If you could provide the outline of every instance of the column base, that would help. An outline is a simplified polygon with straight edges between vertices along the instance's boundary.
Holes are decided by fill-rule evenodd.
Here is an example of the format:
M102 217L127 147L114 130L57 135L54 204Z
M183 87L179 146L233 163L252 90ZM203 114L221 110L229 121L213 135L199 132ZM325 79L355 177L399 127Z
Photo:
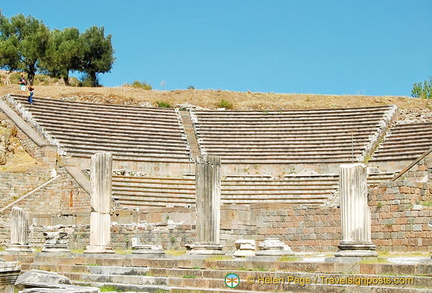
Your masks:
M11 245L6 249L4 250L7 252L17 253L15 252L23 253L32 253L33 251L30 247L29 245Z
M349 243L342 241L338 247L340 250L334 255L337 257L378 257L378 253L374 250L376 250L376 246L371 243L363 243L357 244L353 243Z
M165 255L165 252L162 250L162 246L158 245L137 245L133 247L132 254L137 254L156 255L161 255L159 256Z
M42 252L51 253L70 253L70 251L67 246L68 245L60 245L56 244L58 245L45 245L43 249L42 248Z
M378 253L376 251L370 250L339 250L336 254L335 252L335 257L378 257Z
M261 250L263 251L258 251L256 252L256 256L290 256L290 255L294 256L295 254L295 253L291 251L273 250Z
M84 254L112 254L116 253L110 248L112 247L100 246L87 246L86 251L85 249Z

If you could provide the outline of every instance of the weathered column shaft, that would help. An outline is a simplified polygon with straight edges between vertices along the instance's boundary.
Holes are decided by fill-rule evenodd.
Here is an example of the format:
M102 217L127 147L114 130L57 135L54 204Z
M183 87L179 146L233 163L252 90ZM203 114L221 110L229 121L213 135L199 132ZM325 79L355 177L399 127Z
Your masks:
M220 169L221 167L220 158L215 156L197 156L196 173L196 189L197 211L197 221L196 225L198 242L202 244L220 244L220 221L221 189L221 178Z
M28 239L29 225L27 216L23 209L22 209L18 207L13 207L11 213L11 245L28 245Z
M111 252L111 217L112 183L112 157L111 153L104 152L93 154L91 162L91 204L90 227L90 244L87 248L86 253L102 253Z
M366 165L359 163L355 164L344 164L340 166L340 185L339 183L340 193L341 223L342 227L342 240L339 246L340 250L374 250L375 248L371 240L371 214L368 205L367 176Z
M112 184L112 157L111 153L97 153L92 156L91 167L91 205L92 209L96 212L108 214L111 210Z

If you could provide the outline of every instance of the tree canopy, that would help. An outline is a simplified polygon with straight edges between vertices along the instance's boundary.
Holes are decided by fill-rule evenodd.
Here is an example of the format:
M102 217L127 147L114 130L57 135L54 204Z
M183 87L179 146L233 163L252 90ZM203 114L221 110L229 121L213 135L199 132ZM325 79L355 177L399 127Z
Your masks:
M413 87L411 93L412 96L417 98L432 99L432 76L429 76L429 80L426 80L422 82L416 83L413 84Z
M111 42L111 35L105 36L103 27L92 26L81 35L77 28L66 28L62 30L55 29L51 31L43 22L31 16L26 17L21 14L14 16L9 19L0 14L0 68L12 71L22 71L28 74L29 83L33 84L35 73L40 71L53 77L63 78L67 86L70 71L76 71L85 73L93 86L99 86L97 75L101 73L106 73L110 71L115 60L113 48Z

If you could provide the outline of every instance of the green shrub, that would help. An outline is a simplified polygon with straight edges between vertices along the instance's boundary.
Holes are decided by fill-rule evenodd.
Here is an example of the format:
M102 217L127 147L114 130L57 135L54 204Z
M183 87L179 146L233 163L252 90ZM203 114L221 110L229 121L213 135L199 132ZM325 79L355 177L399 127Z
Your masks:
M157 101L156 103L158 107L163 108L173 108L172 105L167 102L161 101Z
M147 90L152 90L152 86L148 83L144 81L144 82L135 81L132 83L132 87L137 88L139 88Z
M230 102L224 99L221 99L217 105L218 108L233 109L233 104Z

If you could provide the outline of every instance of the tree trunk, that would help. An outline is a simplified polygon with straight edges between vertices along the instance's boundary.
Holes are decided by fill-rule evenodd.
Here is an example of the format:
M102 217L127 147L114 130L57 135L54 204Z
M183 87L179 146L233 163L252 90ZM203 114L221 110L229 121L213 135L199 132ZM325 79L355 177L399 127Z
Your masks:
M69 77L68 76L64 76L63 79L66 86L67 86L71 85L69 83Z

